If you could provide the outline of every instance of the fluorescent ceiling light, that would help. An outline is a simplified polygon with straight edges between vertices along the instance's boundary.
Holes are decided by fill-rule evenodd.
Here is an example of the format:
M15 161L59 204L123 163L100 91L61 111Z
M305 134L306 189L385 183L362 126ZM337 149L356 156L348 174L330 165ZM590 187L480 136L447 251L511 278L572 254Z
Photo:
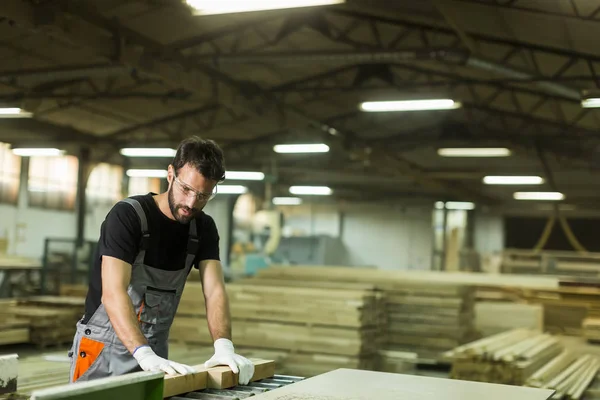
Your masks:
M439 148L438 151L438 155L445 157L505 157L510 155L511 151L506 148Z
M538 185L544 183L544 179L538 176L485 176L483 180L484 183L490 185Z
M600 98L590 98L586 99L583 99L581 102L581 106L584 108L599 108L600 106Z
M555 201L562 200L566 197L562 193L558 192L517 192L512 196L517 200L553 200Z
M176 150L168 148L124 148L120 150L121 154L128 157L174 157L176 154Z
M265 176L263 172L241 171L226 171L225 176L226 179L235 180L255 180L257 181L264 180Z
M53 148L13 148L12 150L13 154L26 157L29 156L60 156L64 154L64 150Z
M439 201L435 203L435 208L437 209L441 209L445 208L451 210L471 210L475 209L475 204L471 202L452 202L454 201L444 202L446 203Z
M1 108L0 106L0 118L27 118L32 117L33 113L25 111L20 108Z
M242 194L247 192L247 188L245 186L239 185L218 185L217 190L217 195L220 194Z
M276 197L272 199L273 204L278 205L299 205L302 203L302 199L297 197Z
M159 178L166 178L168 174L168 171L163 169L130 169L126 171L127 176L132 177L138 177Z
M274 146L273 150L278 153L324 153L329 151L329 146L325 144L281 144Z
M323 186L291 186L289 189L290 193L297 195L329 195L333 192L329 187Z
M187 4L194 9L197 15L205 15L229 13L245 12L280 9L317 6L340 4L345 2L345 0L255 0L251 1L247 0L186 0Z
M447 110L461 108L461 103L450 99L429 99L427 100L416 100L394 101L374 101L364 102L360 104L360 110L367 112L385 112L408 111L440 110Z

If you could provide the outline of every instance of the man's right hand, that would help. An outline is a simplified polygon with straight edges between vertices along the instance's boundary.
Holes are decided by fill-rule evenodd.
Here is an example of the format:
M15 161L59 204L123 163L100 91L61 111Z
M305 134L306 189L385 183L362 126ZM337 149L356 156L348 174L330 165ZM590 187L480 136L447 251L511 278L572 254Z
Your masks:
M133 356L144 371L163 371L167 374L174 375L178 373L184 375L196 372L193 368L187 365L174 362L158 356L147 344L138 348L134 351Z

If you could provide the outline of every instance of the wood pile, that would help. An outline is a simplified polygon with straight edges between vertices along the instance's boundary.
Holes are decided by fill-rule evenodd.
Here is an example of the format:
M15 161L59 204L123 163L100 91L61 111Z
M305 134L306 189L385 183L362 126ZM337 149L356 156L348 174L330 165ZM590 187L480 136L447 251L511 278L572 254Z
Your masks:
M305 284L316 284L316 282L336 282L340 284L355 284L369 285L385 293L387 328L382 350L417 352L420 357L437 359L444 352L476 338L473 321L474 317L475 288L468 284L461 284L462 280L469 282L478 282L482 279L473 274L394 271L347 267L325 267L307 266L279 267L273 266L258 272L258 279L280 282L308 282Z
M84 306L84 299L75 297L41 296L37 296L14 300L0 304L2 309L0 313L2 320L0 339L0 344L19 343L32 343L41 348L54 345L58 345L71 342L75 331L75 323L83 316Z
M595 317L585 318L582 324L583 331L583 335L587 341L595 343L600 343L600 318Z
M514 329L469 343L458 347L446 353L445 356L453 359L451 373L451 378L464 380L517 385L523 385L530 376L555 357L561 353L563 347L558 339L548 334L543 334L538 331L525 329Z
M471 287L450 285L408 284L395 282L380 286L386 290L386 310L388 318L387 349L414 352L418 353L421 358L430 358L437 359L440 353L475 339L476 335L473 324L474 318L474 291Z
M454 360L450 377L455 379L525 386L556 390L555 399L580 399L592 382L600 369L600 357L565 349L558 337L535 330L525 329L513 329L459 347L445 354Z
M279 283L275 286L266 282L250 279L227 285L232 319L234 344L243 351L260 349L286 352L282 362L295 370L290 372L310 376L343 366L364 369L375 369L377 352L381 344L381 333L384 329L385 318L382 294L372 288L334 284L329 287L323 283L314 287L308 287L295 282L289 284ZM170 335L171 340L177 342L212 344L206 320L205 306L200 283L187 282Z
M562 287L555 289L529 289L520 291L519 295L522 299L530 304L541 304L544 308L544 330L553 333L566 335L583 336L583 321L588 318L600 317L600 289L593 287Z

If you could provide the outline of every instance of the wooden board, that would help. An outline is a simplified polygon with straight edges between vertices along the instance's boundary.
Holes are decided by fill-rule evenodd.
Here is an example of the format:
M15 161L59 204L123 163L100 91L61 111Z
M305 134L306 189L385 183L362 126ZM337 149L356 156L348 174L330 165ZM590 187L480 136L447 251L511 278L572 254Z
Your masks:
M186 375L166 375L164 379L163 396L164 398L180 394L207 388L207 379L208 373L202 364L193 367L196 371L195 373Z
M163 397L167 397L208 388L217 389L225 389L238 385L238 374L234 374L232 370L226 366L220 366L208 369L204 368L203 364L192 366L197 372L186 375L169 375L165 376ZM256 368L250 382L271 377L275 375L275 361L270 360L250 359Z
M403 400L478 400L482 399L491 400L546 400L552 395L553 391L540 389L474 382L468 382L448 379L345 369L338 369L276 390L253 396L253 400L277 400L286 399L309 400L345 400L352 399Z
M225 366L208 369L207 386L208 388L219 389L223 389L232 387L238 385L238 374L234 374L230 368ZM271 377L275 374L275 362L271 360L257 360L251 359L255 367L254 375L252 376L251 381L255 381Z

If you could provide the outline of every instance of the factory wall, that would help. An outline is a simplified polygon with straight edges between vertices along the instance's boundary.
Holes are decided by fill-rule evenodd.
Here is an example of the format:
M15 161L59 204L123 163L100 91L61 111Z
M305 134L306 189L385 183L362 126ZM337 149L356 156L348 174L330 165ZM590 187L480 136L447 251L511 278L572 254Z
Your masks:
M369 265L384 269L429 269L431 264L432 238L432 217L431 210L417 208L404 210L385 206L354 204L341 207L332 205L308 205L280 208L284 214L283 235L312 236L332 238L338 238L338 245L329 244L334 255L327 257L328 264L358 266Z
M77 219L75 211L59 211L32 207L28 205L27 191L25 185L22 185L18 205L0 204L0 238L8 237L8 243L7 254L41 259L43 255L44 242L47 237L60 238L75 238L77 231ZM216 198L207 205L205 211L215 219L220 236L220 254L223 261L227 260L227 256L229 241L228 232L231 196L222 199ZM95 241L99 238L101 225L113 205L109 204L99 205L87 206L84 235L86 240Z

